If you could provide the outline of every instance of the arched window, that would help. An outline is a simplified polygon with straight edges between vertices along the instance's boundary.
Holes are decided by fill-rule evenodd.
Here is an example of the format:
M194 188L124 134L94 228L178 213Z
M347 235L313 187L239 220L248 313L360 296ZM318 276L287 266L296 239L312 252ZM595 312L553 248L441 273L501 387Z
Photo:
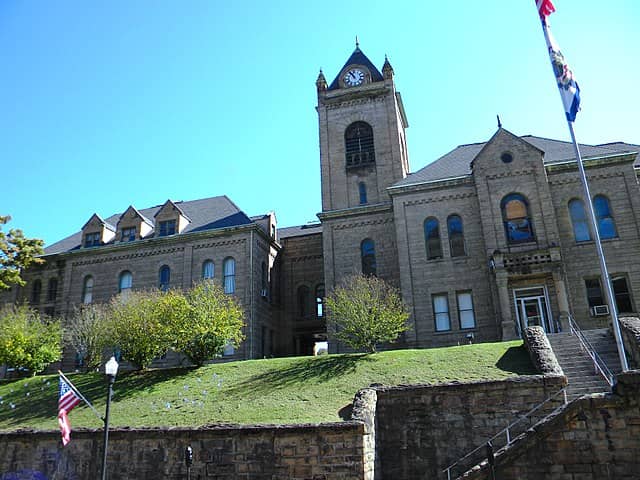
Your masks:
M594 197L593 202L594 211L599 234L602 239L608 239L617 237L617 232L614 220L612 216L608 198L603 195L598 195Z
M513 193L504 197L501 203L501 207L505 231L507 242L513 244L530 242L535 241L527 200L522 194Z
M372 239L366 239L361 242L361 255L362 271L363 275L368 276L375 276L377 272L375 252L375 245Z
M464 241L462 220L459 215L450 215L447 220L448 233L450 249L450 255L453 257L462 256L466 255Z
M224 275L223 282L224 292L230 294L235 292L235 261L233 257L229 257L224 260L223 265L223 269Z
M203 280L205 280L214 278L214 262L211 260L206 260L203 262L202 271L202 276Z
M372 126L362 121L353 123L345 130L345 136L346 168L356 167L375 163L374 142Z
M568 205L571 220L575 239L576 242L591 241L591 234L583 200L577 199L572 199Z
M42 287L42 283L40 279L36 279L33 283L31 294L31 302L32 304L36 304L40 303L40 299Z
M48 285L47 296L47 301L49 302L53 302L56 300L58 287L58 279L54 277L54 278L49 279Z
M316 300L316 318L323 318L325 309L324 307L325 295L325 291L324 284L320 284L316 286L315 294Z
M362 205L367 204L367 192L366 185L363 181L358 184L359 194L359 203Z
M170 285L170 266L165 265L160 268L159 275L159 287L161 291L165 292L169 289Z
M132 286L132 276L131 272L127 271L123 271L120 275L119 280L119 293L126 298L131 290Z
M90 274L84 278L83 284L82 297L82 304L88 304L92 303L92 293L94 282L93 278Z
M261 267L261 296L266 298L267 296L268 274L267 267L265 262L262 262Z
M298 311L299 317L303 318L309 315L309 311L308 307L309 305L309 296L310 292L307 286L302 285L298 287L297 294Z
M439 223L437 219L433 217L425 219L424 226L424 230L426 246L427 258L428 260L442 258L442 250L439 229Z

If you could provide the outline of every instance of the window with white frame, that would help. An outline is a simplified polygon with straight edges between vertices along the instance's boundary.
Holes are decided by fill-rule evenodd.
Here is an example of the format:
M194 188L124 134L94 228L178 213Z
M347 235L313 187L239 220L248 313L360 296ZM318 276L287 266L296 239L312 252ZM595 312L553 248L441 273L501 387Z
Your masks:
M433 309L434 313L435 323L435 327L436 331L446 331L451 330L451 325L449 312L448 295L446 294L437 294L432 296Z
M235 261L233 257L229 257L224 260L223 267L224 276L223 281L224 293L230 294L235 292Z
M458 312L460 324L460 329L468 329L476 327L472 295L470 291L466 292L457 292L457 298Z
M89 275L84 278L83 284L82 297L82 304L88 304L92 303L92 294L94 283L93 276Z

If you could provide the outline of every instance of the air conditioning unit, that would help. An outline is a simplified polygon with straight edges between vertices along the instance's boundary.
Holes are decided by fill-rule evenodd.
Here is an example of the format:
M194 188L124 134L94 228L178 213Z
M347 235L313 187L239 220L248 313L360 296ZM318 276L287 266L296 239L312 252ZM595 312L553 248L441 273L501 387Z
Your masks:
M261 297L266 298L268 295L268 290L266 289L261 289L261 292L260 293Z
M608 305L598 305L596 306L595 306L590 309L592 317L593 316L600 316L609 315L609 309Z

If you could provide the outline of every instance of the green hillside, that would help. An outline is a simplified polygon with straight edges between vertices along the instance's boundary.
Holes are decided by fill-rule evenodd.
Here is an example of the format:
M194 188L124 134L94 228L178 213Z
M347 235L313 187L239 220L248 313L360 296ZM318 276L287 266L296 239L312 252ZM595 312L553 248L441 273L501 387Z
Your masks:
M397 350L368 355L337 355L256 360L210 365L197 369L176 369L121 373L116 380L111 420L113 426L195 426L219 422L240 423L295 423L340 421L339 410L350 404L356 391L373 383L390 385L505 378L511 376L535 373L520 341L422 350ZM20 428L57 429L57 374L0 383L0 430L12 430ZM102 414L106 395L106 382L103 374L69 374L71 380ZM86 406L78 406L69 414L73 427L99 427L103 424Z

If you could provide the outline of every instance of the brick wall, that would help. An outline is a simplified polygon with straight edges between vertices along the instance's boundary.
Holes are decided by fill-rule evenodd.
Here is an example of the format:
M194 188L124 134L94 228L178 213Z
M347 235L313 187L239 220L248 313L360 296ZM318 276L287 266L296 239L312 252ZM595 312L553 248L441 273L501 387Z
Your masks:
M184 450L189 444L193 448L194 460L191 472L191 479L229 480L234 479L306 479L329 480L366 479L370 468L365 466L364 458L372 458L373 454L365 455L365 424L357 421L332 424L288 426L227 426L193 429L180 428L135 430L120 429L110 431L108 466L109 480L134 480L185 479L187 472L184 460ZM0 434L0 478L37 478L79 480L99 478L102 454L102 432L94 430L73 431L73 441L66 447L62 447L59 432L20 432ZM27 476L13 477L20 472Z

